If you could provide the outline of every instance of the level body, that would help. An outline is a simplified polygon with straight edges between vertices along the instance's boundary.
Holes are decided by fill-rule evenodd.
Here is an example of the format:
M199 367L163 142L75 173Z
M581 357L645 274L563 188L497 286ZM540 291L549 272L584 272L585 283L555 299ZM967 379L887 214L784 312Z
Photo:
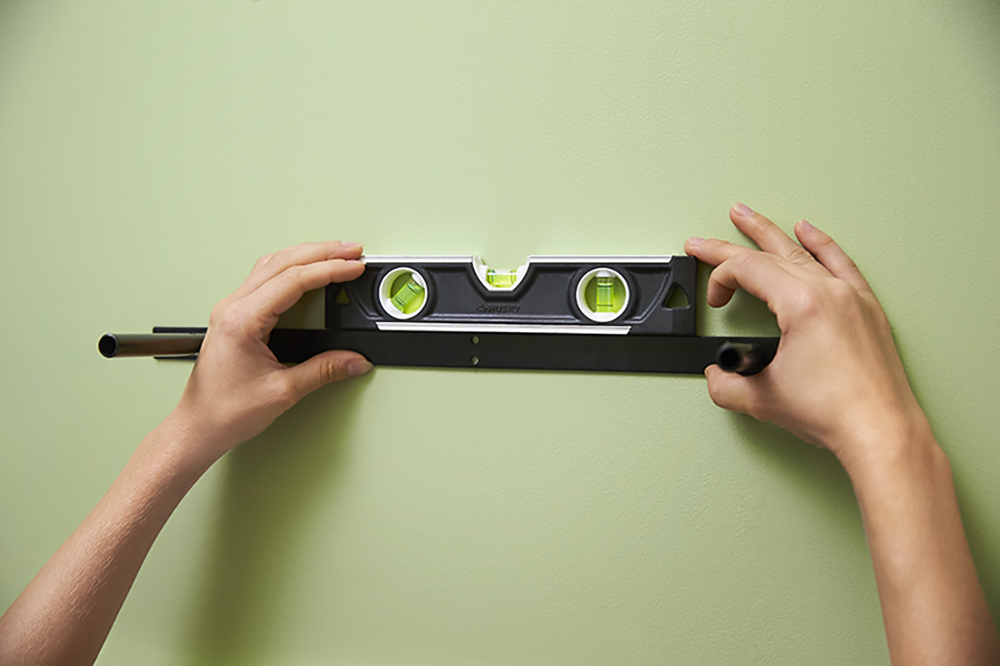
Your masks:
M405 256L365 257L366 272L354 282L327 287L327 330L372 330L406 332L525 333L583 335L695 335L695 310L693 299L697 275L697 261L691 257L657 256L530 256L525 264L511 271L499 272L489 268L476 257L413 257Z

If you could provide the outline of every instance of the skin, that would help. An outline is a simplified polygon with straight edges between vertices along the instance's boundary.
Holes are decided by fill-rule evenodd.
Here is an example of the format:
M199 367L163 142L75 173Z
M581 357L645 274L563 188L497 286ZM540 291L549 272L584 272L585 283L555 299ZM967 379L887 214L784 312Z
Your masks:
M292 368L279 364L265 343L280 314L292 306L307 291L357 278L364 271L360 245L334 242L299 245L259 259L243 285L213 308L202 349L177 407L158 427L145 437L103 499L39 572L0 620L0 665L34 665L93 664L150 547L176 506L201 475L227 451L258 434L301 398L324 385L368 372L373 366L359 354L345 351L328 351Z
M1000 664L1000 647L964 535L948 463L910 389L885 316L869 286L850 258L826 235L803 221L794 228L799 245L764 217L739 204L729 214L734 223L762 249L756 251L719 240L689 239L685 251L714 267L708 290L709 305L721 307L741 288L767 302L783 333L775 360L760 374L744 378L710 366L706 371L709 394L717 405L780 425L813 445L829 448L848 470L858 496L876 576L893 664ZM140 445L101 502L55 554L0 619L0 664L86 664L94 662L152 543L178 503L202 474L227 451L258 434L302 397L324 385L368 372L372 365L355 352L329 351L290 369L278 363L265 345L277 318L309 290L357 278L363 270L360 245L336 243L303 244L259 259L242 287L214 307L202 350L178 406Z
M710 398L721 407L775 423L812 444L832 450L849 474L860 506L875 573L892 663L897 666L923 664L1000 664L1000 645L965 537L948 462L909 386L884 312L864 277L846 253L826 234L802 220L794 226L798 244L770 221L740 203L729 212L734 225L760 247L759 251L718 240L688 239L686 253L714 266L706 297L713 308L725 305L739 288L765 301L776 316L782 335L774 361L757 376L743 377L712 366L705 371Z

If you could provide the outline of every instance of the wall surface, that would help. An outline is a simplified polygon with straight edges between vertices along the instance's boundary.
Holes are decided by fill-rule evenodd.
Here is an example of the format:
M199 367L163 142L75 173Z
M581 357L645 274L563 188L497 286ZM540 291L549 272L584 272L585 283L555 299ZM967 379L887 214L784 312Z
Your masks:
M845 0L838 2L363 2L6 0L0 3L0 527L0 607L6 607L101 496L139 441L174 405L191 366L134 359L104 361L94 347L100 333L205 323L212 304L235 288L258 255L308 239L357 239L373 254L480 254L494 267L514 267L529 254L678 253L690 234L740 240L725 211L740 199L789 228L802 216L834 235L860 264L886 307L916 391L952 461L971 544L994 614L1000 613L1000 409L1000 286L1000 4L984 0ZM99 664L864 664L888 662L877 596L852 486L834 458L770 426L716 409L698 377L377 368L373 375L316 393L215 467L188 496L156 542L99 660ZM776 330L767 308L747 297L720 311L702 315L701 333L766 333Z

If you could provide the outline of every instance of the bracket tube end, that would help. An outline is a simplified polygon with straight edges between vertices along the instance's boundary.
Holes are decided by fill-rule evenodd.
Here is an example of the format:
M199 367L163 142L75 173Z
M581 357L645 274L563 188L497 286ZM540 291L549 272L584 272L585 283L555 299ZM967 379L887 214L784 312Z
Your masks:
M107 358L112 358L117 355L119 347L118 341L115 335L110 333L104 335L99 339L98 348L102 355Z
M757 344L737 343L727 341L720 346L716 355L716 362L724 371L737 373L744 376L749 376L760 372L765 365L763 351Z
M186 333L122 334L113 334L109 333L101 337L98 343L98 349L104 357L109 358L131 356L188 356L199 352L205 333Z

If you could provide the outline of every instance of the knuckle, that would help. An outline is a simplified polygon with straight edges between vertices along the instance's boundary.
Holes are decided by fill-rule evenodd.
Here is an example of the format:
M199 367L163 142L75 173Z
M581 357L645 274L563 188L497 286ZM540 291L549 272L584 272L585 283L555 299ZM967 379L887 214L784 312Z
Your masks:
M277 407L283 410L286 410L295 404L299 399L298 390L294 383L288 376L283 373L277 373L274 377L272 385L270 389L271 402Z
M241 331L245 327L245 323L247 319L246 313L237 305L229 305L224 307L217 313L212 313L215 315L214 320L210 322L220 331L229 333Z
M817 252L835 261L837 266L842 270L860 272L854 260L829 236L824 233L817 243Z
M860 270L857 265L852 258L845 253L842 260L844 268L848 271L860 273Z
M786 258L794 263L801 265L812 263L814 259L813 255L803 248L799 246L796 246L788 252Z
M758 237L779 240L786 237L785 233L772 221L758 214L751 217L750 223L748 226L748 234L752 237Z
M209 316L209 323L210 327L219 327L221 323L225 320L232 306L228 298L218 302L212 309Z
M829 287L832 295L837 302L842 305L857 304L857 291L849 284L842 280L836 279L831 282Z
M735 253L729 261L732 262L732 268L738 272L748 271L752 271L757 264L761 261L762 257L759 253L753 251L748 248L742 248Z
M327 360L320 365L319 370L319 379L321 385L329 384L339 380L346 374L343 371L344 367L344 363L339 361Z
M743 218L744 224L749 230L758 231L763 231L775 225L761 215L756 214Z
M888 316L883 309L877 302L873 302L866 299L867 308L878 326L887 329L890 327L890 322Z
M269 263L273 259L275 255L274 253L270 253L262 256L255 261L255 268L259 268L263 267Z
M835 279L830 285L831 299L838 311L850 319L857 320L863 317L863 306L857 290L851 285L843 280Z
M818 246L824 251L828 251L832 249L839 249L837 243L828 235L824 233L820 237L818 242Z
M225 309L224 301L219 301L212 309L209 316L209 326L216 326L221 318L223 317Z
M824 309L824 299L818 288L808 284L803 284L793 293L793 302L795 310L800 316L807 318L818 316Z
M299 265L293 265L282 271L278 276L281 280L292 282L296 282L300 280L304 270L304 267Z

